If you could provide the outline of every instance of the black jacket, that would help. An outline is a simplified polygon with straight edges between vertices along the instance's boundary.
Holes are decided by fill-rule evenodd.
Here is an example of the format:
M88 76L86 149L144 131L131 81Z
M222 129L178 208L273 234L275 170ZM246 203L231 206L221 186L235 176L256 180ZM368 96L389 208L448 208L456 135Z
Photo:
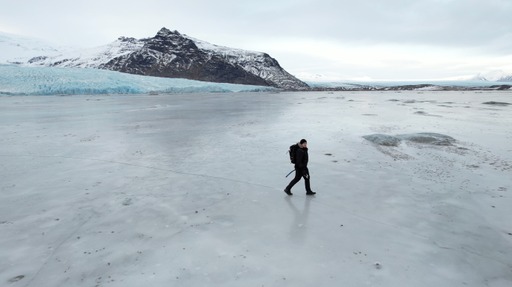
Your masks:
M296 150L296 152L295 169L302 169L307 168L308 160L308 148L300 148Z

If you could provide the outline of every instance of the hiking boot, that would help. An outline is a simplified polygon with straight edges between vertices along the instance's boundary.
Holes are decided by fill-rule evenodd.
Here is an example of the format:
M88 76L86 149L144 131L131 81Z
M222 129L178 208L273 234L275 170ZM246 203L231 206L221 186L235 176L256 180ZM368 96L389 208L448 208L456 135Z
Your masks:
M315 195L316 193L317 192L310 191L305 194L307 195Z
M292 193L291 192L290 190L285 188L284 191L286 194L291 196L292 195L294 194Z

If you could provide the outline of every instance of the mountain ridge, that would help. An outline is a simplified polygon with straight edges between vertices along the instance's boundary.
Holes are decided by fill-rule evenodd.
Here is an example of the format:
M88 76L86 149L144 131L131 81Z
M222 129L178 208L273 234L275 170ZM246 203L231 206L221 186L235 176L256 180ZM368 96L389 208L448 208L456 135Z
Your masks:
M213 82L270 86L288 90L307 90L309 86L286 71L280 66L277 60L264 53L219 46L187 36L176 31L172 31L164 27L153 37L149 38L137 39L129 37L119 37L116 41L101 47L79 51L58 56L42 56L31 58L27 64L34 66L96 68L141 75L174 78L181 78Z

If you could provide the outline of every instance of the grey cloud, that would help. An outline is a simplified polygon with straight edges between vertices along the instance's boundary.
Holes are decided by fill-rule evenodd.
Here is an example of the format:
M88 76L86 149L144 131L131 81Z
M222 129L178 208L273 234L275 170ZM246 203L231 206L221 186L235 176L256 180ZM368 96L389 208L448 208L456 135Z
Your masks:
M508 33L512 24L512 2L495 0L488 1L462 0L444 1L430 0L410 1L397 0L393 1L302 1L297 4L287 6L281 5L280 9L266 11L262 8L259 13L250 14L242 10L240 18L247 18L245 23L239 23L233 29L240 33L246 32L262 35L281 35L310 38L323 38L348 42L377 43L389 43L402 44L406 43L443 46L462 46L494 50L500 50L506 48L512 48L512 42L504 47L504 42L498 40ZM500 45L492 46L498 41Z
M0 0L2 7L0 14L0 27L17 25L22 31L46 35L72 37L73 29L92 37L95 33L106 38L108 33L112 34L117 32L117 36L139 36L145 33L150 36L163 26L189 34L214 39L221 37L293 37L329 39L347 43L387 43L402 44L406 43L443 46L464 46L492 51L505 51L512 48L512 42L505 41L512 25L512 1L506 0L385 0L348 1L344 0L279 0L242 1L228 0L211 1L201 0L177 1L149 0L142 2L130 2L117 0L107 1L72 1L50 0L43 2L33 0L19 1Z

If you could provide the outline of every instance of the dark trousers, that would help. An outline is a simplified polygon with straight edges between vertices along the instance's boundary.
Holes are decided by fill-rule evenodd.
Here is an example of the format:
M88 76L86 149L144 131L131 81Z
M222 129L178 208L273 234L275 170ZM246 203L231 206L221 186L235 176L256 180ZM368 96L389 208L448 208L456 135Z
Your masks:
M292 187L298 182L299 182L302 177L304 178L306 191L311 193L310 180L309 172L308 168L303 168L305 169L296 169L295 172L295 176L286 188L287 190L291 191ZM306 176L307 174L307 178Z

